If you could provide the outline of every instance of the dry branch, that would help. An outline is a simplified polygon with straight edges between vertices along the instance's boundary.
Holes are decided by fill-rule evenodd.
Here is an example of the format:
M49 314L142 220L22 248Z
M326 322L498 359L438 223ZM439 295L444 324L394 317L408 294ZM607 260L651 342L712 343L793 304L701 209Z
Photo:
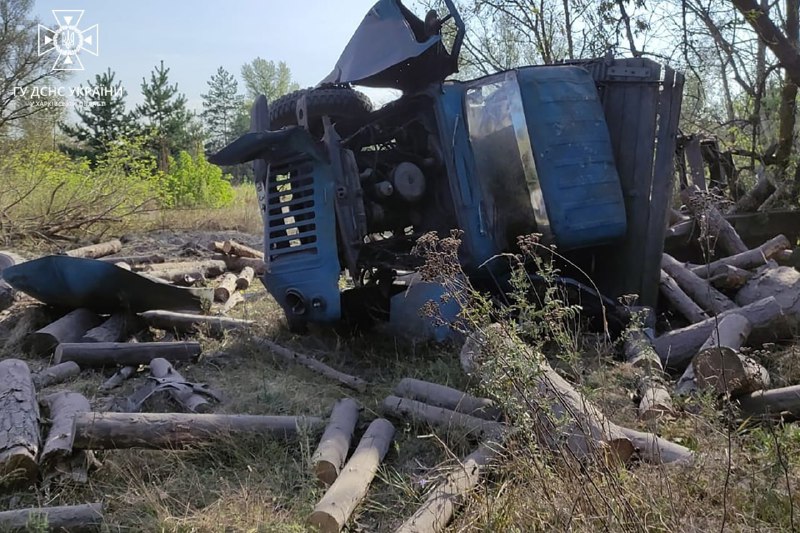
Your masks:
M23 345L25 350L35 355L49 355L59 343L78 342L88 330L95 327L101 322L101 318L93 312L86 309L78 309L69 313L58 320L39 330L28 335L25 339Z
M50 507L31 508L0 512L0 531L11 533L25 533L31 531L30 525L40 523L47 524L47 531L62 533L100 531L104 522L103 509L103 503L92 503L90 504Z
M491 399L479 398L458 390L442 385L411 378L403 378L395 387L393 391L396 396L412 399L431 405L448 409L488 420L496 421L502 416L502 412Z
M254 325L253 321L216 316L200 315L159 310L153 310L139 314L148 324L154 327L168 331L191 332L201 329L213 336L221 336L226 331L249 328Z
M394 426L386 419L376 419L371 423L342 472L315 507L308 519L309 524L323 533L338 532L343 528L353 511L365 496L380 464L387 452L395 432Z
M117 239L112 239L114 240L87 246L65 252L67 256L94 259L118 253L122 250L122 245L121 241Z
M357 421L360 407L356 401L350 398L345 398L338 401L334 406L324 433L317 448L312 457L312 463L316 477L324 484L331 485L336 479L347 458L350 444Z
M37 471L36 457L39 450L39 410L34 387L29 369L25 362L17 359L0 360L0 479L6 477L31 479L35 478Z
M189 361L196 360L200 355L202 350L199 342L162 342L140 343L68 343L60 344L56 349L54 359L56 363L67 361L74 361L83 368L111 366L136 366L150 363L154 359L159 357L172 361Z
M61 383L79 374L81 370L79 365L72 361L67 361L44 369L38 373L32 376L34 384L37 389L42 389L55 384Z

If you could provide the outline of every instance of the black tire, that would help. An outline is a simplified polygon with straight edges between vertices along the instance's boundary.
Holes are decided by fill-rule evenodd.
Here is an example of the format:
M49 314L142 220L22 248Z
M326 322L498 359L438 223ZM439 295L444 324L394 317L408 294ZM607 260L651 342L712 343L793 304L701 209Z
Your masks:
M317 120L326 115L330 116L333 122L345 121L349 123L357 122L367 116L372 110L372 103L366 95L348 87L332 86L326 87L303 89L282 96L270 104L270 127L274 130L293 125L297 125L296 110L296 105L301 96L305 95L309 124L313 126Z

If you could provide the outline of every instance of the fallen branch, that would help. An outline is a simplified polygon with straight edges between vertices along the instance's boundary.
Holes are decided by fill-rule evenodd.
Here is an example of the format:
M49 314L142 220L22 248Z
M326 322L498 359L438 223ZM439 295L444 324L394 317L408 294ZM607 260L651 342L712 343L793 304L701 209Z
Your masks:
M199 342L161 342L139 343L65 343L59 344L55 351L54 362L59 363L67 361L73 361L83 368L111 366L135 366L149 364L154 358L162 358L172 361L189 361L196 360L200 355L202 350Z
M354 430L358 417L360 408L357 402L350 398L345 398L336 402L331 413L327 426L318 446L313 455L311 461L316 477L326 485L331 485L337 478L346 460Z
M100 531L104 522L103 503L50 507L31 508L0 512L0 530L7 532L22 533L29 532L32 524L46 524L46 531L63 532L79 532Z

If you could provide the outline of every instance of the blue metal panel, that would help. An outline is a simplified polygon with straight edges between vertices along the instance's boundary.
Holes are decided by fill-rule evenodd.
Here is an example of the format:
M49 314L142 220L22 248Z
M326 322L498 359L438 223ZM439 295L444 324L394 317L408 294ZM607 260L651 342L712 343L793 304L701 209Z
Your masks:
M338 281L341 270L338 257L334 203L335 189L332 170L327 163L302 156L291 161L271 166L265 196L267 206L263 206L265 226L265 253L268 271L263 277L264 285L291 317L294 305L301 301L306 312L300 317L315 322L334 322L340 318L341 311Z
M620 181L616 169L608 130L594 81L585 69L571 66L521 68L517 73L539 180L555 240L560 249L566 250L609 243L624 237L626 229L626 216Z

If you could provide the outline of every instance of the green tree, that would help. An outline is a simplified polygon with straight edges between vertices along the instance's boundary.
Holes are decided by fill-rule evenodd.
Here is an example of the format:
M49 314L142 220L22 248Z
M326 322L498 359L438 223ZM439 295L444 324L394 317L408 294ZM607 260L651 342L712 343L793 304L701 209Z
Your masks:
M149 82L143 77L141 88L144 102L136 107L136 113L150 130L154 141L154 147L158 154L158 169L166 172L169 168L169 156L176 153L186 146L186 133L185 129L190 119L190 115L186 108L186 98L184 94L179 92L177 84L169 84L169 68L165 68L163 60L151 73Z
M218 150L230 142L236 134L237 121L242 114L244 97L238 93L238 83L233 75L220 66L217 71L208 82L208 93L202 94L204 110L201 115L203 119L208 137L207 150L213 152Z
M270 102L285 94L299 89L299 85L292 80L290 68L282 61L277 63L258 57L252 61L243 65L241 71L248 97L253 101L261 94L265 95Z
M76 111L79 121L73 125L62 124L61 128L66 135L77 143L78 147L68 147L67 151L73 155L82 155L87 157L94 163L109 150L112 143L133 133L135 121L134 115L126 110L125 98L127 94L120 81L115 81L115 73L109 68L105 73L96 75L93 84L90 80L87 87L80 85L75 94L79 104Z

